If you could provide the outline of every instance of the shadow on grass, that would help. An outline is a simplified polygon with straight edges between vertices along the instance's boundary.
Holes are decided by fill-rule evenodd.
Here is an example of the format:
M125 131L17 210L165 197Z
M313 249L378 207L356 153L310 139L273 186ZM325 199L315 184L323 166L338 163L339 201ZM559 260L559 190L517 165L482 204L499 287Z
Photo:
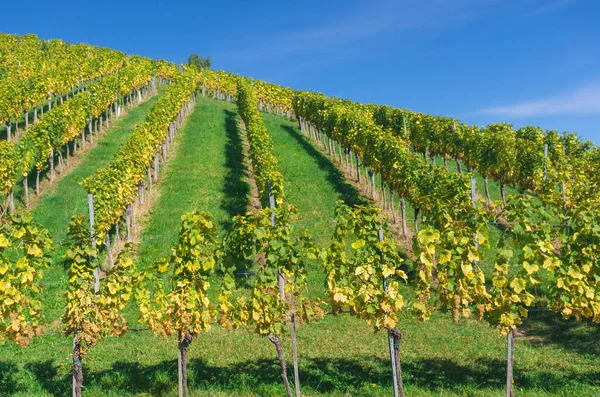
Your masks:
M477 365L469 366L461 365L452 360L440 358L414 360L402 365L405 385L437 393L443 390L463 391L468 390L492 389L503 390L505 383L505 364L503 360L482 358L477 360ZM283 391L278 361L273 350L273 359L249 360L229 366L210 365L204 359L193 359L188 364L188 383L190 390L200 390L277 395ZM365 357L361 360L315 358L301 361L300 378L303 389L310 392L329 393L336 391L357 392L375 385L391 389L391 377L389 363L386 359ZM116 362L108 369L89 373L84 367L84 383L87 389L134 394L146 393L153 396L168 396L177 390L177 360L169 360L149 366L128 362ZM597 386L600 372L586 374L574 373L568 370L560 372L548 372L540 370L520 371L516 368L515 383L518 388L541 388L550 393L563 391L573 387ZM29 364L25 368L33 374L37 383L47 392L53 395L68 395L71 387L71 374L59 376L56 365L50 360L39 363ZM17 386L15 381L16 367L11 363L0 362L0 394L4 395L16 392ZM291 366L288 371L291 382L293 378Z
M227 140L225 152L226 160L226 166L228 171L225 177L223 193L225 197L221 201L221 208L228 212L229 217L223 228L227 230L231 225L231 218L237 215L244 214L246 211L250 189L246 179L248 171L244 163L244 156L241 139L235 112L229 110L225 110L226 117L225 124Z
M525 338L533 345L542 345L553 344L559 346L563 349L573 351L579 354L598 357L600 354L600 326L594 324L590 321L586 322L578 322L574 320L564 320L561 315L545 308L535 308L530 310L528 318L521 327L525 334Z
M15 378L18 372L17 366L13 362L8 362L0 361L0 395L11 395L17 392L17 383Z
M47 361L30 363L26 364L25 368L32 373L42 389L52 395L69 395L72 389L70 382L69 384L70 377L58 377L58 370L53 361L51 360L45 360ZM85 371L88 369L84 367L84 378L85 376Z
M347 205L352 206L366 204L366 200L362 197L356 188L347 182L343 174L331 161L328 157L316 149L302 134L292 127L287 125L282 124L281 127L293 137L298 143L317 163L319 168L327 172L327 180L342 197L342 199Z
M470 367L459 364L452 360L440 358L434 359L422 359L403 364L402 368L405 374L405 382L411 385L432 390L457 389L468 387L481 388L496 388L501 389L506 384L505 378L506 374L505 365L503 361L495 359L488 359L482 358L477 360L477 367ZM517 372L515 382L518 383L518 374Z

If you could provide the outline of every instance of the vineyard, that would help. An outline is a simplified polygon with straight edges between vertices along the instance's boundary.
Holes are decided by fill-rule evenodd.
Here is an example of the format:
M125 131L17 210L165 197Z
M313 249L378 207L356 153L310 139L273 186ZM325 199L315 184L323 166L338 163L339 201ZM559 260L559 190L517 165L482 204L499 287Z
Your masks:
M124 54L112 49L0 33L0 305L0 396L302 396L596 396L600 391L600 207L600 148L574 134L501 123L478 127L453 118L330 97L320 93L297 90L221 71Z

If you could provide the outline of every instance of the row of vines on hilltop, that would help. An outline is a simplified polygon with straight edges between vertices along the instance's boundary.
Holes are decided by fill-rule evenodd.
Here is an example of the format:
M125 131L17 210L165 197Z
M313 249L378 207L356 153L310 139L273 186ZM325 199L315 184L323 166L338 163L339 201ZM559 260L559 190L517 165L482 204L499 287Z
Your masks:
M55 101L63 102L63 95L75 89L79 92L86 83L114 72L123 66L127 60L127 55L115 50L83 44L69 44L61 40L41 40L34 34L20 36L2 33L0 37L0 106L0 123L7 123L7 140L11 140L12 120L18 121L22 115L28 128L29 117L28 113L33 109L33 122L38 120L38 106L43 113L44 108L43 104L47 101L50 110L53 96ZM18 123L14 123L16 128L18 134Z
M546 196L556 201L563 201L566 206L571 205L576 199L579 190L590 181L598 181L591 165L598 162L600 153L597 147L573 133L565 133L561 135L556 131L543 131L540 127L526 126L515 130L509 123L491 124L483 128L463 123L456 119L430 115L384 106L367 105L375 122L404 140L416 151L433 160L435 156L442 156L447 165L447 158L456 159L458 171L462 171L462 162L467 166L468 171L477 170L484 176L486 201L490 204L490 197L488 189L488 179L494 179L500 183L502 200L506 201L505 186L514 186L522 192L532 192Z
M50 184L54 181L56 157L58 158L59 172L62 172L64 164L76 150L85 148L87 140L92 141L93 133L101 131L108 122L115 119L121 112L122 106L138 104L145 98L155 93L156 88L153 80L154 76L170 76L171 65L164 63L156 63L148 58L131 57L125 66L117 72L90 84L85 91L79 93L62 106L51 109L44 118L36 124L15 144L4 141L0 143L0 155L7 161L0 169L0 193L5 194L7 198L7 206L10 211L14 210L13 188L20 179L24 183L24 205L27 209L29 202L28 175L35 170L35 193L40 194L40 176L45 169L49 169ZM66 149L66 158L63 158L63 148Z

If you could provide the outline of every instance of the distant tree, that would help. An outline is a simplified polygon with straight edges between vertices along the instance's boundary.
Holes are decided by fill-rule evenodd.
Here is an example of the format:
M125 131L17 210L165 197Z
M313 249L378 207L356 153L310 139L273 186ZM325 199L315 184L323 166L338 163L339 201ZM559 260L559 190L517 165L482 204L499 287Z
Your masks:
M188 59L188 64L196 66L199 69L201 69L203 65L202 64L203 61L201 57L197 54L191 54Z
M212 64L212 62L210 56L209 56L202 60L202 64L204 68L209 69L211 68Z
M202 68L210 69L212 65L211 61L210 56L203 58L200 55L196 54L191 54L188 59L188 63L189 65L193 65L199 70L204 69Z

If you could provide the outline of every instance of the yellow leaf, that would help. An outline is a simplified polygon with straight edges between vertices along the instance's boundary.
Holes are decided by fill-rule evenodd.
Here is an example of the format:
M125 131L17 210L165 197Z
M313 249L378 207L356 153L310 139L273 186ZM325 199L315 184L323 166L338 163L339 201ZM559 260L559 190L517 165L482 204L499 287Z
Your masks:
M422 252L419 258L421 262L427 266L432 266L432 262L426 253Z
M7 238L4 234L0 234L0 246L1 248L8 247L12 244L11 243L9 239L7 239Z
M333 298L335 302L346 303L348 302L347 296L343 294L338 292L339 293L334 294Z
M473 272L473 268L472 265L467 263L468 264L461 264L461 269L464 275L469 278L471 277Z
M353 249L357 250L363 247L365 244L366 243L365 240L359 239L352 243L351 245Z
M383 276L385 277L389 277L389 276L394 274L395 272L395 270L391 264L385 264L383 267Z
M438 254L438 262L439 264L443 264L449 262L451 259L451 255L450 251L446 250L441 250Z
M525 280L519 278L515 278L511 281L510 286L517 294L518 294L522 292L525 289L526 285Z
M536 264L530 264L530 263L526 261L523 263L523 267L526 271L528 276L529 275L530 275L537 271L539 268L540 267Z
M480 260L480 258L479 254L474 247L469 247L468 252L468 259L469 261L474 262Z
M40 257L43 253L43 251L35 244L31 246L28 251L28 254L33 256L36 257Z

